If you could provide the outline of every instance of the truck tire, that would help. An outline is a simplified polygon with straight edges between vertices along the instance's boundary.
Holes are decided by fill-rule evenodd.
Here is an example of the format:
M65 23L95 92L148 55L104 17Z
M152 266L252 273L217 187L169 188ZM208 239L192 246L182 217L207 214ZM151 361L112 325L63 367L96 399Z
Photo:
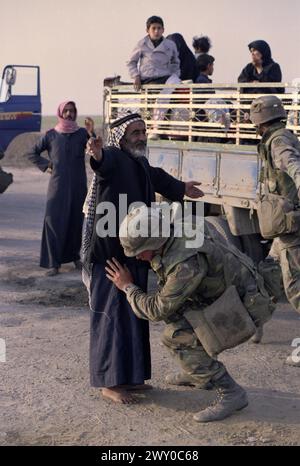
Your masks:
M222 239L231 244L232 244L240 250L242 251L242 245L240 239L240 237L236 236L233 235L230 230L228 223L226 219L220 216L207 216L209 217L205 217L208 227L210 225L214 226L217 231Z
M265 246L261 242L261 236L258 234L252 234L248 235L242 235L241 234L240 239L242 246L242 251L250 257L256 265L261 261L263 261L267 255L267 250Z
M34 145L39 139L43 133L35 132L29 132L20 134L13 139L10 143L8 147L5 152L5 156L3 160L3 165L16 167L23 168L33 166L31 162L28 159L25 154L31 150Z
M10 173L8 173L3 170L2 169L0 165L0 194L4 193L8 187L13 181L13 175Z

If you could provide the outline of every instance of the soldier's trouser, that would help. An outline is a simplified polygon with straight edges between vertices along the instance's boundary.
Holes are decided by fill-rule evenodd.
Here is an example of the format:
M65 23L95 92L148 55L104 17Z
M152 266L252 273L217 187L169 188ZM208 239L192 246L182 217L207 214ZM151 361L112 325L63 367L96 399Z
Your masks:
M184 317L176 322L168 324L166 326L162 336L162 341L169 350L174 358L185 372L194 377L199 383L199 385L205 385L213 376L217 375L217 378L221 377L226 371L225 366L220 362L211 358L206 352L199 341L193 329Z
M269 256L271 256L274 260L279 261L280 261L280 257L279 242L279 238L275 238L272 243L272 245L269 252Z
M282 272L284 288L288 300L295 310L300 313L300 240L299 236L293 235L286 235L275 239L280 255L280 261Z

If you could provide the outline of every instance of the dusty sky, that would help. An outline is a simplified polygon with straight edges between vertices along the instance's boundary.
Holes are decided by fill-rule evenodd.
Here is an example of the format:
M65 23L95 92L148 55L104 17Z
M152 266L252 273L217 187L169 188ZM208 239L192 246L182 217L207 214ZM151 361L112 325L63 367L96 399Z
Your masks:
M41 66L43 114L55 114L58 103L67 99L76 100L80 114L102 114L102 83L105 76L121 74L123 79L128 79L125 63L135 43L145 35L145 22L148 17L155 14L163 17L165 24L165 35L175 32L182 33L190 47L193 35L207 34L214 43L210 53L215 56L216 61L215 65L214 82L235 82L240 71L250 60L247 44L256 39L264 39L270 43L274 60L280 63L283 73L283 80L287 82L300 75L300 37L299 33L300 15L300 0L294 0L103 0L16 0L12 2L0 0L1 25L0 30L0 42L1 46L0 65L2 69L5 64L35 64Z

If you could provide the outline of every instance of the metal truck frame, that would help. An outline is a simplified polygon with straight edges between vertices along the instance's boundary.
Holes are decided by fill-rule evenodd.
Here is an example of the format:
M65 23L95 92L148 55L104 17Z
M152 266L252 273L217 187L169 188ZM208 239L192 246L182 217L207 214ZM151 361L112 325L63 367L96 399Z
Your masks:
M266 241L262 241L256 213L256 201L261 188L260 178L261 164L256 147L259 142L259 137L249 118L250 107L253 100L263 94L251 93L252 88L273 88L281 88L284 93L274 94L281 99L288 114L288 127L300 138L300 84L294 85L286 83L240 84L203 84L149 85L143 86L140 92L135 92L132 85L119 85L117 80L105 81L103 105L104 133L112 122L126 109L140 113L145 121L149 136L148 145L148 153L149 161L152 165L161 167L174 176L185 181L193 179L201 181L201 188L205 195L201 200L205 202L205 212L209 217L216 216L212 220L226 237L234 235L233 241L257 261L261 259L267 254ZM164 109L164 118L158 121L154 114L159 109ZM225 214L228 225L224 219Z

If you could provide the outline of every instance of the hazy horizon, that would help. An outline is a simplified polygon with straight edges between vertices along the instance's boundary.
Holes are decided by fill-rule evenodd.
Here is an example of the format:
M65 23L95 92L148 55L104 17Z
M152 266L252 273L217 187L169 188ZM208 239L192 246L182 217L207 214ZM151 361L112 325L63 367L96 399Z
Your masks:
M150 2L142 0L131 0L126 3L120 0L87 0L83 3L79 0L15 0L12 5L0 0L2 21L0 32L0 43L4 45L1 51L1 70L7 63L40 65L43 115L55 115L58 104L67 99L75 100L81 115L93 114L98 115L102 113L102 94L104 77L121 74L123 80L129 80L126 64L131 51L139 39L145 35L145 22L148 17L154 14L161 16L165 23L165 35L175 32L182 33L191 49L193 35L207 34L213 42L211 53L215 58L215 72L213 77L214 83L235 82L240 71L251 60L247 44L255 39L263 39L270 43L274 60L278 62L282 69L284 82L289 82L296 77L300 77L300 61L298 57L300 6L300 0L288 0L284 2L277 0L254 0L250 3L244 0L213 0L208 3L200 0L184 2L165 0L154 0Z

